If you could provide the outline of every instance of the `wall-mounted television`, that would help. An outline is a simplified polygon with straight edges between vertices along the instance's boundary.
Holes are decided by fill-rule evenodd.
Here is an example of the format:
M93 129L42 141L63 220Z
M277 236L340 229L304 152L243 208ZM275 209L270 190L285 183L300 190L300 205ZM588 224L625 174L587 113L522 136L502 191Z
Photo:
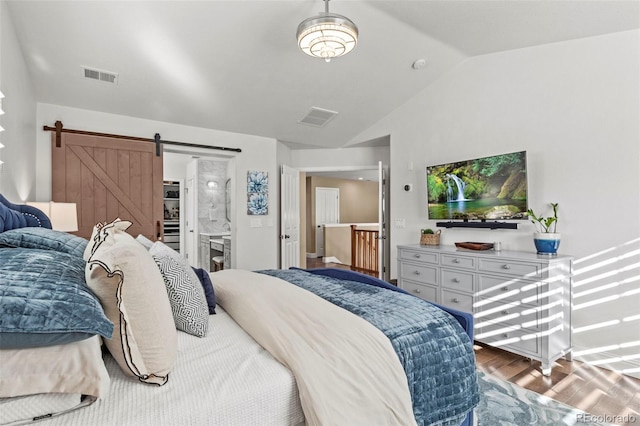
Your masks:
M527 219L527 180L526 151L522 151L456 162L430 166L426 168L428 216L430 220L494 220Z

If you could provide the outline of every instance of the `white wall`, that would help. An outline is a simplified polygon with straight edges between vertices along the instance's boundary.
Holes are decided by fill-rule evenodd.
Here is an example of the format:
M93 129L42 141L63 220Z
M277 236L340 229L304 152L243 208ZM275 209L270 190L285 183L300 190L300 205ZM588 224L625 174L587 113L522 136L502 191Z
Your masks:
M214 145L242 149L241 153L235 155L235 178L236 182L234 199L238 201L236 220L232 225L234 229L233 247L236 267L249 270L273 268L277 267L277 231L274 218L278 218L277 187L270 186L269 216L246 216L246 178L248 170L258 170L267 171L270 176L276 176L276 140L267 138L142 119L48 104L37 103L37 122L39 126L52 125L59 119L65 128L152 138L155 133L160 133L162 139L208 145ZM37 198L41 200L49 200L51 195L51 133L37 130L37 181L38 185ZM262 227L250 227L250 219L258 219Z
M540 212L548 202L560 202L559 230L562 234L561 253L575 255L575 275L573 289L574 345L579 358L599 362L631 374L640 374L640 290L640 65L640 31L631 31L493 54L469 59L354 140L361 141L391 134L391 166L396 184L391 186L391 224L397 219L406 219L406 229L392 229L391 244L418 243L418 229L436 224L426 218L425 166L526 149L528 156L529 206ZM444 229L442 242L449 245L457 241L502 241L504 249L533 251L531 223L521 223L517 231ZM400 188L405 183L414 183L417 190L406 193ZM391 276L398 275L394 249ZM627 357L623 362L615 362L616 357Z
M186 178L186 169L187 165L192 159L192 155L188 154L168 152L163 152L163 177L166 179L181 179L184 181Z
M34 92L20 47L5 2L0 2L0 91L6 96L2 101L2 108L5 114L0 117L0 123L6 131L0 133L0 140L5 146L0 152L0 158L4 163L0 172L0 192L11 201L17 203L33 199L35 195L35 160L34 153L36 148L35 137L36 126L35 115L36 104Z
M359 148L319 149L310 149L292 150L291 155L292 167L305 168L319 168L326 167L335 169L357 167L377 167L379 161L383 161L383 164L388 165L390 157L389 153L390 147L361 147Z

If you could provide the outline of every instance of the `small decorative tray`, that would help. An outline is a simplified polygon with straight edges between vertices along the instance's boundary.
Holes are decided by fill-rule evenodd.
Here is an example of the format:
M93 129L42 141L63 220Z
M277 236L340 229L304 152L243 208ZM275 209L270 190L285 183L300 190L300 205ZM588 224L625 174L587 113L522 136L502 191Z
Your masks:
M455 245L456 247L461 248L473 250L486 250L493 249L494 245L493 243L470 242L456 242Z

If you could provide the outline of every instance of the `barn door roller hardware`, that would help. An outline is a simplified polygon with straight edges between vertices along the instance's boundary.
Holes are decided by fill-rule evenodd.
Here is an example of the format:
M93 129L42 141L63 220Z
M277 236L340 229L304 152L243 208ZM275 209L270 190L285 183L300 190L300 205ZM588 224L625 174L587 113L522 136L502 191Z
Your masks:
M182 142L162 140L160 134L156 133L153 139L104 133L86 131L69 129L64 129L61 121L55 121L55 127L47 126L43 126L44 131L56 131L56 147L61 147L61 133L69 133L86 135L139 141L155 143L156 147L156 155L161 156L161 145L165 144L178 146L217 150L241 153L243 151L239 148L234 148L224 147Z

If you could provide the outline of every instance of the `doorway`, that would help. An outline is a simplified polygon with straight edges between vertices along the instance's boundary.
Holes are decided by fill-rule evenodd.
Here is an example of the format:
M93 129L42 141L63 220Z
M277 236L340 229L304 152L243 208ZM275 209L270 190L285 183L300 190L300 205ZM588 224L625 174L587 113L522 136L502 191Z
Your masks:
M306 256L310 265L319 260L318 256L327 255L331 256L331 253L319 253L316 235L320 238L321 230L316 222L316 187L339 187L340 200L338 204L340 213L345 210L345 214L338 213L338 225L329 226L326 230L343 234L339 227L349 228L350 223L359 223L368 228L379 228L380 244L379 276L384 279L388 279L389 267L389 238L385 217L388 211L389 196L385 189L388 179L384 172L388 170L381 163L377 166L331 167L314 168L310 167L299 169L306 174L305 194L306 200L301 200L305 205L301 210L306 212L306 226L302 231L306 233ZM337 257L342 265L349 268L350 255L346 254ZM320 245L333 253L335 245L323 240ZM340 246L349 247L350 241L341 241Z
M324 244L324 226L328 224L335 224L340 223L340 188L330 187L316 187L315 194L315 213L316 235L316 241L315 252L317 257L325 257Z
M196 151L182 149L180 150L165 150L165 174L184 181L184 202L180 216L181 225L184 230L181 234L181 243L184 247L183 255L192 266L197 267L204 265L200 254L204 252L203 245L209 246L202 236L209 238L226 236L230 238L228 257L225 262L228 268L234 264L234 257L230 247L234 246L235 233L233 229L235 214L234 198L235 178L235 160L233 156L213 155Z

